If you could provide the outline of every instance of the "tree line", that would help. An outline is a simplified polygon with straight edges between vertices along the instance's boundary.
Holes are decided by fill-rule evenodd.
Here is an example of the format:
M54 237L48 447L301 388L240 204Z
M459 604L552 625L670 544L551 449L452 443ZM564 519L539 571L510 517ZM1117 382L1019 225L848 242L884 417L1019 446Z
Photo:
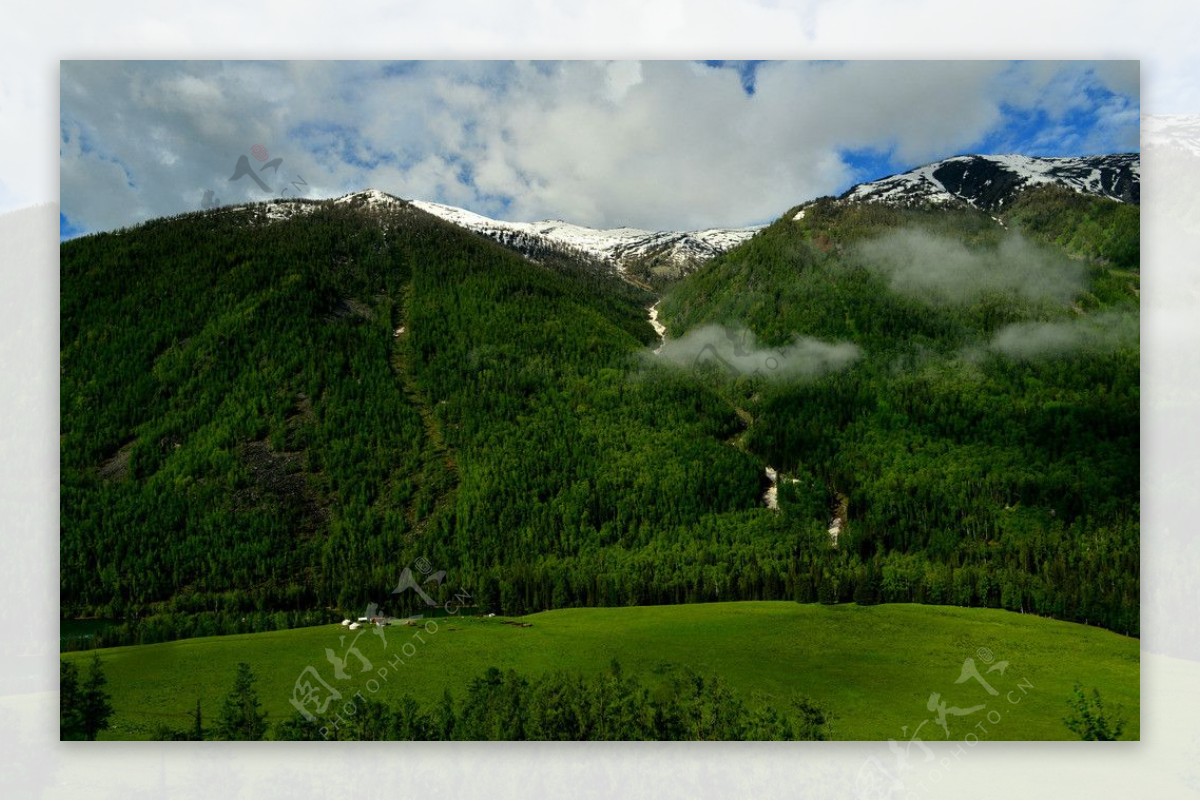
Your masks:
M688 671L651 688L624 673L615 659L606 670L593 675L561 671L533 677L492 667L470 681L459 698L448 690L434 703L422 704L408 694L391 704L359 697L330 719L308 719L298 713L271 724L258 699L253 672L245 662L237 666L235 680L213 729L204 729L198 705L190 730L160 728L153 737L162 740L336 740L583 740L828 740L833 733L830 714L812 699L797 695L779 710L754 698L750 704L733 692L722 678Z

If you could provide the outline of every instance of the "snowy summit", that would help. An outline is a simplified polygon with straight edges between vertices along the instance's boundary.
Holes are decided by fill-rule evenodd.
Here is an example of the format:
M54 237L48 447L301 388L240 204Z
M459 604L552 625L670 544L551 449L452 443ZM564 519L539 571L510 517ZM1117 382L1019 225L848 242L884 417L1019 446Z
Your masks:
M534 244L540 240L583 252L622 271L633 261L661 257L678 266L696 265L751 238L761 228L753 227L728 229L717 228L685 232L657 232L628 227L608 229L595 229L558 220L547 220L528 223L496 220L456 207L425 201L412 201L412 205L426 212L520 250L523 244Z
M841 199L901 205L963 203L988 211L996 211L1004 207L1020 190L1041 184L1058 184L1079 192L1136 204L1140 202L1140 155L1135 153L1113 155L1053 158L1018 155L967 155L953 157L875 181L856 185L842 195Z

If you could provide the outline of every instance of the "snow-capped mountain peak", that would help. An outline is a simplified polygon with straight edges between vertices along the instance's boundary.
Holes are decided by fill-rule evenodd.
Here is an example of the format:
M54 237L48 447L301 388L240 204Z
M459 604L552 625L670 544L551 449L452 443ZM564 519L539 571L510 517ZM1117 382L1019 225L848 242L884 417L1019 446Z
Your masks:
M464 209L437 203L415 200L412 205L428 213L460 226L477 232L521 251L524 245L549 244L583 252L623 272L632 262L649 259L661 260L684 271L747 240L758 231L759 227L724 229L717 228L686 232L645 230L631 227L596 229L556 219L525 223L496 220Z
M1037 157L1021 155L966 155L949 158L896 175L855 186L842 195L840 199L894 204L899 205L963 203L988 211L1001 210L1020 190L1040 184L1058 184L1079 192L1137 204L1140 200L1140 155L1135 153L1079 157Z
M373 206L385 206L397 204L403 205L404 201L394 196L376 189L367 189L367 190L351 193L335 199L335 204L343 204Z
M340 196L328 201L292 198L227 207L228 211L251 212L269 222L312 213L324 203L371 211L387 211L395 209L415 209L490 238L527 256L550 249L566 250L584 254L621 273L634 264L651 267L653 272L680 275L690 271L705 261L749 239L760 227L732 228L714 228L688 232L652 231L629 227L596 229L556 219L526 223L497 220L465 209L429 201L407 200L377 189L369 189Z
M260 204L246 204L229 207L232 211L260 210L269 221L289 219L294 216L308 214L317 209L322 201L298 198L279 198ZM368 208L379 209L395 206L404 206L405 202L399 198L379 190L369 189L334 198L331 202L337 205L345 205L357 208Z

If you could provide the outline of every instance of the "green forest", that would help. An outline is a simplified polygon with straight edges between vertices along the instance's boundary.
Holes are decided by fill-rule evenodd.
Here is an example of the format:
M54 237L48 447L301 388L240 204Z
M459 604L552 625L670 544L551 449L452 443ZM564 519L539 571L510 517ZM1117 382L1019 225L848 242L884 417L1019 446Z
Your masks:
M261 706L250 665L239 663L234 687L225 698L216 724L206 728L199 703L188 730L162 725L153 733L156 740L263 740L308 741L500 740L504 741L767 740L829 740L832 729L829 713L810 699L796 695L778 709L760 704L750 709L722 678L686 671L651 688L625 673L615 658L604 672L592 676L562 670L533 677L492 667L469 681L458 699L447 688L438 702L425 708L409 693L392 704L357 696L344 712L325 720L310 720L298 713L271 725Z
M287 220L269 220L265 206L205 211L64 242L61 249L61 603L64 618L100 618L113 624L64 647L130 644L330 622L376 604L390 615L429 611L419 593L393 593L405 569L422 563L440 574L421 590L437 601L469 595L477 611L518 615L555 608L756 600L907 602L998 607L1138 633L1138 208L1046 187L1026 192L998 221L976 209L899 209L823 199L789 211L751 240L664 287L660 309L671 341L712 324L747 329L763 347L785 348L796 336L852 344L860 356L842 369L785 378L688 367L655 357L647 310L659 297L568 251L548 251L531 260L399 202L385 207L313 201ZM938 261L939 247L985 278L974 288L959 275L932 286L894 254ZM764 507L767 465L780 471L778 510ZM835 516L843 521L836 543L827 531Z

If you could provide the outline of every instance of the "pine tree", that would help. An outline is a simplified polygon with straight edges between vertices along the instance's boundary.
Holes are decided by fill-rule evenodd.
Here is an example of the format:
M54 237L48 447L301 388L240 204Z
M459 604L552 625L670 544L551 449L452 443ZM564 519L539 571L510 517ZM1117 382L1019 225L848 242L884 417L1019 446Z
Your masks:
M114 711L110 702L110 696L105 689L107 680L103 673L101 661L98 654L94 654L89 669L88 677L82 691L82 728L85 740L95 740L99 732L109 728L109 721Z
M1072 695L1068 702L1072 711L1064 720L1068 728L1082 740L1101 741L1113 741L1119 739L1124 730L1125 722L1119 707L1115 719L1110 719L1104 709L1104 705L1098 689L1093 688L1089 697L1077 681Z
M200 741L204 740L204 731L202 723L202 717L201 702L198 697L196 704L195 712L192 714L193 722L192 739L196 741Z
M322 725L316 720L309 720L299 713L295 713L292 717L283 719L276 723L273 729L273 739L279 741L313 741L336 740L340 739L338 735L340 730L335 728L322 735Z
M72 662L60 661L60 739L64 741L84 739L83 698L79 685L78 667Z
M255 677L247 663L241 661L238 665L233 689L225 699L217 727L218 738L225 740L262 740L267 729L266 714L260 710L260 704L254 687Z
M455 712L454 699L447 688L443 693L442 701L433 714L432 729L433 739L444 740L450 740L454 738L458 724L458 717Z

